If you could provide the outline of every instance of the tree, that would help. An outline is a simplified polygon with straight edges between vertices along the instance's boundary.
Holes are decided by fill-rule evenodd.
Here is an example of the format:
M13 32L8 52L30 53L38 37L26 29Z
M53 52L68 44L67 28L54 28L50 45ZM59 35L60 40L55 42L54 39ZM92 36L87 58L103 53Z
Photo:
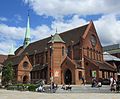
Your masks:
M5 66L3 66L2 74L2 78L3 82L2 80L3 84L3 85L7 85L12 84L12 82L14 78L14 74L12 64L12 62L8 62Z

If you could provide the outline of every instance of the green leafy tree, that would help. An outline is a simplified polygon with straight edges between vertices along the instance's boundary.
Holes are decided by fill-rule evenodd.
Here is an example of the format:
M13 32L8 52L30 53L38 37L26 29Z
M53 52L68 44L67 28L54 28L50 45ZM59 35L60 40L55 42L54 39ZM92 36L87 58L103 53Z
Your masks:
M12 82L14 79L14 74L12 64L12 62L8 62L7 65L6 64L3 68L3 75L2 73L3 81L3 85L7 85L12 84Z

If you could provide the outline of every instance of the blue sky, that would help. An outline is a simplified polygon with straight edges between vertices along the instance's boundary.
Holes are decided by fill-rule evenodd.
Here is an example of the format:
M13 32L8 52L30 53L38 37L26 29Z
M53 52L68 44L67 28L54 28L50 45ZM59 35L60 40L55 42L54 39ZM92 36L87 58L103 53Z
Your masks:
M23 43L25 33L27 17L27 13L28 7L30 10L30 16L31 36L31 42L42 39L51 35L55 33L56 26L59 34L60 33L67 30L89 23L90 20L93 20L94 23L98 34L102 44L103 45L113 44L120 43L120 15L120 10L119 12L120 6L120 1L118 0L67 0L29 0L29 7L28 4L28 0L0 0L0 54L8 54L11 46L14 45L15 49L22 45Z

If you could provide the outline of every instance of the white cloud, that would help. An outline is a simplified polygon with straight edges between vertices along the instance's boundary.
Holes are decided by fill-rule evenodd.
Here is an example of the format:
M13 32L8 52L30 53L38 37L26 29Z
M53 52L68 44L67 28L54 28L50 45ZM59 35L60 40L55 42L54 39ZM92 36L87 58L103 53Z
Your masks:
M120 21L116 19L116 16L112 14L113 15L109 14L111 15L105 15L103 16L99 19L95 21L94 22L96 29L102 44L103 45L117 43L119 43L120 41L119 36L120 38ZM49 27L46 25L37 26L36 28L32 29L31 30L31 34L32 42L38 40L39 40L54 34L56 30L56 26L59 34L60 33L66 31L70 29L75 28L84 24L89 23L86 20L82 19L77 15L74 15L72 18L72 19L65 21L57 20L53 21L50 27ZM18 47L23 44L23 43L25 32L26 29L21 27L12 27L4 24L0 24L0 53L4 53L7 54L12 44L13 44L17 47ZM21 40L21 43L19 44L18 45L17 41Z
M12 27L4 24L0 24L0 36L4 36L4 38L9 39L18 40L22 37L23 37L25 29L26 28L16 27Z
M80 15L87 15L100 14L117 13L117 14L120 13L120 9L119 11L120 5L120 0L114 0L116 1L112 0L29 0L30 2L30 6L33 10L34 12L35 10L36 14L41 15L51 16L56 18L57 17L61 17L61 16L63 17L67 15L71 15L75 14ZM26 3L27 3L28 0L22 0Z
M7 55L8 54L10 49L13 43L14 44L16 43L10 40L6 40L8 41L4 41L0 42L0 54L4 54Z
M94 22L98 33L99 35L99 37L103 45L113 44L120 43L120 27L119 29L120 25L120 20L117 20L115 15L110 15L112 14L108 15L102 16L103 17L98 20Z
M19 44L15 43L20 40L24 37L24 34L25 28L17 27L12 27L4 24L0 24L0 53L3 54L8 54L10 48L13 43L16 48L17 46L18 48Z
M72 19L66 21L62 20L64 21L58 20L54 21L51 26L53 30L54 28L54 31L57 27L57 30L59 33L62 32L72 29L78 27L87 23L87 21L83 19L79 18L79 16L78 15L74 15L72 18Z
M85 23L86 23L86 21L82 19L78 19L80 18L76 15L74 17L66 22L62 21L54 21L51 25L51 27L49 27L46 25L37 26L36 28L32 29L31 30L31 38L32 42L38 40L45 38L51 35L55 34L56 28L57 26L58 32L58 33L71 29L75 27L77 27ZM0 24L0 38L1 36L0 43L0 53L4 53L8 54L8 50L9 50L11 45L14 44L16 48L17 47L18 47L23 44L23 42L26 29L21 27L12 27L4 24ZM19 40L23 41L21 42L22 44L17 44ZM6 47L2 47L5 45L6 45Z
M34 41L42 39L47 37L51 35L52 33L51 34L52 30L46 25L40 25L42 26L38 26L34 29L31 29L32 42L33 41Z
M4 17L0 17L0 21L7 21L8 19Z

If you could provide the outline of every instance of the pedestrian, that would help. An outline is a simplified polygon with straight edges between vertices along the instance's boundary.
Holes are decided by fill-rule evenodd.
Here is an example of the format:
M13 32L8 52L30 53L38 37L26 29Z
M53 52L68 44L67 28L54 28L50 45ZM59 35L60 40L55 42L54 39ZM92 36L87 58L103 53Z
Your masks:
M54 94L55 92L55 86L54 82L52 82L51 87L52 89L51 90Z
M111 75L110 82L110 90L112 91L116 91L116 82L115 77L114 79Z
M112 92L113 88L113 77L111 75L110 80L110 89Z
M98 83L95 77L93 77L92 80L92 87L96 87Z
M82 83L84 85L85 85L85 81L84 77L81 77Z
M61 89L66 90L66 85L64 83L61 88Z
M113 77L111 75L110 80L110 88L113 83Z

